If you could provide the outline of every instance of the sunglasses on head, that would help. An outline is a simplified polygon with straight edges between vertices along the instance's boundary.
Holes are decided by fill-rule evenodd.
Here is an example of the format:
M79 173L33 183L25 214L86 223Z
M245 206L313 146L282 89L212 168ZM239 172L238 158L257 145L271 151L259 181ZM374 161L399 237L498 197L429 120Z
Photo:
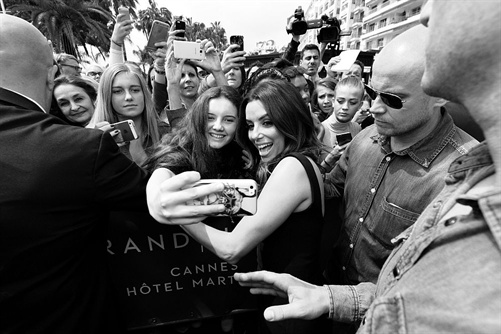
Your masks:
M394 94L383 92L379 92L375 90L368 85L364 85L367 93L372 100L375 100L379 94L384 104L385 104L391 108L396 109L401 109L406 101L401 99L400 97Z

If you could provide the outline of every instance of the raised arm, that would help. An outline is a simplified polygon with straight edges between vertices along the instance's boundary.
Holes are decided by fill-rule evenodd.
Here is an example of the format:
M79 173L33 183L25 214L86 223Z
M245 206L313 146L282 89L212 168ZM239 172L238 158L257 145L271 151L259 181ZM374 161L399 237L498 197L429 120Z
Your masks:
M222 60L221 61L221 67L224 75L229 72L231 68L243 66L245 61L245 51L233 51L240 46L237 44L232 44L224 51ZM211 74L207 76L206 80L209 87L214 87L219 86L214 75Z
M205 247L227 262L236 263L245 255L280 226L293 212L306 209L312 202L310 184L306 172L300 162L296 158L286 157L278 164L263 189L258 199L258 207L256 215L244 217L231 232L220 231L204 224L198 224L182 227Z
M110 43L110 52L108 62L109 66L116 63L124 63L123 51L123 47L125 39L130 33L134 27L132 25L133 21L127 18L129 17L128 13L118 13L116 20Z

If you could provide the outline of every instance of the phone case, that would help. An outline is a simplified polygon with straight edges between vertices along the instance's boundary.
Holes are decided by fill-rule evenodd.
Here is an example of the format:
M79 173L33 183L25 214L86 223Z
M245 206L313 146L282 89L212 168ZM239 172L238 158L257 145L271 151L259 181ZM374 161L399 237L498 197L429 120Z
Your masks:
M200 46L200 42L194 42L180 41L174 40L174 57L180 59L190 59L201 60L205 59L205 52Z
M120 14L124 14L128 15L126 16L120 20L120 22L126 20L131 20L129 9L126 7L121 6L121 7L118 8L118 13Z
M222 183L226 186L223 191L219 193L214 193L194 200L188 204L195 205L203 205L224 204L226 207L226 211L219 216L239 216L254 215L257 210L257 200L258 186L255 180L249 179L205 179L195 183L194 187L213 183L215 182Z
M119 133L117 142L128 142L139 138L138 137L135 127L134 122L131 120L125 120L127 121L123 121L116 123L112 124L114 128L120 130L120 133Z
M168 24L161 21L156 20L154 21L153 21L148 40L146 47L147 50L151 51L155 51L157 48L155 45L155 43L163 41L167 41L168 34L170 29L170 27Z

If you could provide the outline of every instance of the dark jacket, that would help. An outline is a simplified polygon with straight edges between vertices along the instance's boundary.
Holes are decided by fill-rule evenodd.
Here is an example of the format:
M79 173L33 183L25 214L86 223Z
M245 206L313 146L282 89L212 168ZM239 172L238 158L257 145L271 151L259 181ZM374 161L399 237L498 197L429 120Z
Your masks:
M108 211L113 210L135 210L146 211L145 190L147 174L121 153L110 135L99 130L70 126L54 116L45 113L33 102L13 92L0 88L0 332L17 333L115 333L120 330L110 294L106 263L106 234Z

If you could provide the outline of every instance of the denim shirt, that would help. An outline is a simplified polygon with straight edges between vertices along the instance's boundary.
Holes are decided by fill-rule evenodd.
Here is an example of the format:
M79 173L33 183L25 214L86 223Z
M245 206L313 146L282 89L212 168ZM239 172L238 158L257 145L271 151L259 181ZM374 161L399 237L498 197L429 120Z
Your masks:
M482 143L465 156L459 158L451 165L444 190L425 210L415 225L393 240L398 246L385 263L378 281L375 300L367 312L359 333L434 333L439 332L462 333L501 333L501 184L493 185L488 177L494 175L494 167L486 144ZM483 180L489 187L473 191L472 187Z
M395 152L391 150L389 137L378 135L376 126L369 127L358 134L349 145L336 166L326 177L326 196L344 196L344 223L326 274L329 283L354 285L363 282L376 283L380 270L394 246L390 240L415 223L420 214L445 185L443 180L452 161L466 153L478 142L464 131L456 127L448 113L443 108L441 121L429 135L405 150Z

